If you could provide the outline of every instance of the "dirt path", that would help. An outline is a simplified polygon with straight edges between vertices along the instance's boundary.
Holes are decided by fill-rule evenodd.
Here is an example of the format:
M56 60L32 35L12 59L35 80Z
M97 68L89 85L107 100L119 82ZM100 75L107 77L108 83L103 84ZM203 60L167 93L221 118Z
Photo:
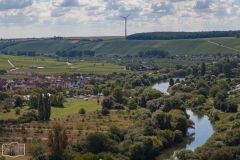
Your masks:
M91 49L93 51L102 46L104 43L100 43L98 44Z
M8 62L14 69L15 67L10 61L9 59Z
M72 63L67 62L66 61L67 65L72 65Z
M227 48L232 50L240 52L240 50L238 49L237 49L230 47L219 44L212 41L207 41L210 43L217 45L221 47Z

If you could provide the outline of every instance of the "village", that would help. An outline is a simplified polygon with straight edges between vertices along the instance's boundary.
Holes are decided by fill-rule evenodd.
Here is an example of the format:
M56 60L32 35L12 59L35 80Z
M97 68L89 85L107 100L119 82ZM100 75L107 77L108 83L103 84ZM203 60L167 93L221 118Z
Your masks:
M29 75L29 77L21 79L22 78L4 79L0 79L0 91L4 91L22 89L31 89L43 86L50 88L51 87L56 87L60 86L66 89L75 88L77 88L84 85L85 84L89 84L91 80L95 80L104 81L105 79L109 79L113 78L118 74L115 72L111 73L113 74L108 74L105 76L89 75L73 76L61 75L57 77L54 76L36 75L31 72L25 72L25 75Z

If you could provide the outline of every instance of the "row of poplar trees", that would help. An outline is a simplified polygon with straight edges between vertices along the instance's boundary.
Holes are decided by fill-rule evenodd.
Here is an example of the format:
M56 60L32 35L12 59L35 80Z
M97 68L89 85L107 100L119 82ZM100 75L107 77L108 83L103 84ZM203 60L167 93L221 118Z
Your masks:
M44 121L48 121L50 119L51 111L51 105L50 98L47 92L44 93L40 94L39 93L39 98L38 107L37 105L39 119Z

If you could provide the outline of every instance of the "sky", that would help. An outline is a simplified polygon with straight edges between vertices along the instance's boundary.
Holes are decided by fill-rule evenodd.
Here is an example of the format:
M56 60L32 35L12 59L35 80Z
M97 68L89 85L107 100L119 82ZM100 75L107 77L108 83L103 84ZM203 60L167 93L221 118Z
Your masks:
M124 36L124 19L120 17L130 14L127 25L129 34L145 32L166 31L190 31L235 30L240 30L240 0L0 0L0 38L33 38L60 36L66 37L89 36Z

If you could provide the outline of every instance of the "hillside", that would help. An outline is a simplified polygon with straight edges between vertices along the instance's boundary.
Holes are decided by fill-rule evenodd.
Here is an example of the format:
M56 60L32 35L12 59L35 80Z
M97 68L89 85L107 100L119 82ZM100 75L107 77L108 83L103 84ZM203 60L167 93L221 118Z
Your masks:
M210 54L220 53L223 54L230 53L235 54L239 54L240 52L229 48L223 47L223 46L231 47L236 49L240 49L240 39L232 37L224 38L213 38L191 39L169 40L127 40L119 37L115 39L109 39L105 38L100 41L94 40L88 40L76 39L72 38L59 40L44 39L35 41L20 42L9 47L4 48L2 50L15 52L20 51L35 51L41 54L55 54L56 51L73 50L78 50L82 51L87 50L94 50L98 54L134 54L140 51L155 50L167 50L171 54L205 54L209 53ZM209 42L209 41L214 42L222 45L217 45Z

